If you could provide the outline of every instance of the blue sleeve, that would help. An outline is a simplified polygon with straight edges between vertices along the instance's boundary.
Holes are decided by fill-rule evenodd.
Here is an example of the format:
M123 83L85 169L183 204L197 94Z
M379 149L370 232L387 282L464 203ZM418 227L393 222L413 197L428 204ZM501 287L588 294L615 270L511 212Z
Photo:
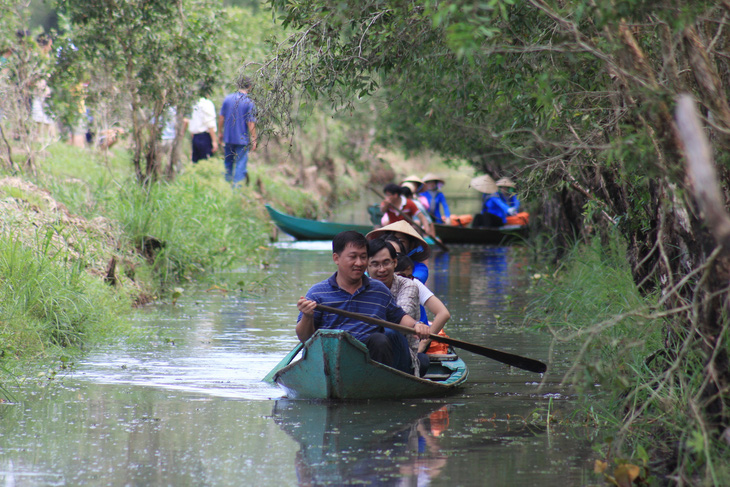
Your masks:
M420 262L414 262L413 277L425 284L428 278L429 272L428 267L424 264Z
M503 222L509 210L509 208L505 202L497 195L491 197L485 201L483 208L482 213L489 213L497 216L501 218Z
M441 204L443 208L443 215L446 217L450 217L450 210L448 205L444 194L443 193L439 193L437 199Z

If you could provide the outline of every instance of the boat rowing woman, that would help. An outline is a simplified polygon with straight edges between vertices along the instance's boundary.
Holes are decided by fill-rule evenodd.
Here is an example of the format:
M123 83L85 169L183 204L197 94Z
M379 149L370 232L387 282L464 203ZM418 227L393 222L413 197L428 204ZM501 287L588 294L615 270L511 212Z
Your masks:
M471 179L470 187L485 194L484 201L481 213L475 216L473 223L473 227L500 227L506 225L506 216L517 214L516 210L510 208L507 202L500 193L500 189L494 181L489 175L483 175Z
M529 213L520 210L521 203L516 194L516 185L511 179L504 177L496 181L498 189L498 194L502 200L509 208L509 212L505 219L506 225L527 225L529 221Z
M518 210L519 212L520 202L518 198L515 193L515 184L510 178L503 177L496 181L496 184L498 188L498 193L500 197L508 206L508 207L513 209L517 212Z
M418 320L420 315L419 290L415 280L408 279L394 274L397 263L397 256L394 247L383 237L368 241L368 273L370 277L379 281L389 288L398 305L411 317ZM425 354L418 355L420 340L416 335L401 336L407 341L410 352L411 366L416 376L420 377L428 369L429 361ZM403 371L404 365L395 367Z
M430 248L428 244L414 228L410 224L402 220L372 231L367 234L367 239L371 240L387 234L393 234L401 243L403 247L402 252L410 257L414 263L414 277L425 283L428 278L428 268L425 262L430 255Z
M429 212L436 223L451 225L451 216L449 207L446 201L446 196L440 191L445 183L443 179L435 174L429 173L423 179L425 185L424 190L421 194L428 200L429 206Z

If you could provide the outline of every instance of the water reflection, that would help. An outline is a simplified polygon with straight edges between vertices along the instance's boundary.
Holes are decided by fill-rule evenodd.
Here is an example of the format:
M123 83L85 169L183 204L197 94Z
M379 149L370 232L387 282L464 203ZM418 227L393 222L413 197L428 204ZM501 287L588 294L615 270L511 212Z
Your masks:
M519 325L528 281L525 256L511 248L452 246L450 253L435 256L431 264L432 288L453 312L445 331L453 337L549 362L551 367L544 382L535 374L513 369L468 352L459 352L470 368L469 384L457 394L435 402L421 400L331 405L281 400L282 392L260 380L297 342L294 331L297 297L334 271L329 243L309 248L285 249L268 269L246 268L213 276L212 282L188 287L176 304L162 303L138 311L137 318L155 331L155 339L123 346L117 344L88 353L70 376L27 383L13 392L19 403L0 405L0 480L18 485L312 485L369 482L375 485L584 485L592 482L592 454L585 429L565 426L540 427L533 413L546 409L551 398L553 411L567 418L574 402L570 392L560 383L561 361L571 357L566 349L551 350L549 335L524 331ZM437 415L444 405L449 419ZM247 291L238 290L243 280Z
M300 445L294 460L299 486L326 485L425 486L440 474L448 461L439 444L439 438L448 427L448 406L429 403L393 405L389 403L343 404L328 404L299 401L278 400L272 414L275 422Z

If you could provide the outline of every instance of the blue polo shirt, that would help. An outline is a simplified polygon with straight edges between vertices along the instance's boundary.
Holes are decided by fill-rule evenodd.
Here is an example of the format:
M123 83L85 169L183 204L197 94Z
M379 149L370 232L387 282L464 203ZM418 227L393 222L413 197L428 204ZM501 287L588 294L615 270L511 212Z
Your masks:
M223 138L224 143L238 145L249 145L249 139L248 122L256 122L255 110L256 111L254 102L249 98L247 94L236 92L226 96L221 106L220 115L224 117Z
M338 286L335 273L331 277L312 286L306 294L306 298L327 306L361 314L398 324L406 313L397 305L390 291L382 282L363 276L363 284L353 295ZM380 331L380 327L331 313L314 310L314 329L338 329L345 330L360 341L364 341L373 333ZM297 321L302 321L301 311Z
M445 195L441 192L436 192L435 194L431 191L424 191L421 195L425 196L429 204L429 213L433 215L436 223L444 223L443 219L451 216L449 207L447 203ZM443 208L444 212L442 216L440 209Z
M498 193L494 193L491 197L487 198L484 202L482 213L483 214L489 213L501 218L503 224L507 223L506 222L506 217L509 210L509 206L501 198Z

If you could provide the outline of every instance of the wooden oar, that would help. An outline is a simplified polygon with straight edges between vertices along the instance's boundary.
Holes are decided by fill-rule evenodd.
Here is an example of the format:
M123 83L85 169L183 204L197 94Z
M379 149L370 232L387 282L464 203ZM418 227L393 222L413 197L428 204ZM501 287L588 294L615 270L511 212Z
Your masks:
M410 225L414 227L417 232L425 239L426 235L422 228L410 218L411 217L398 208L389 203L388 202L388 206L402 216ZM441 240L438 236L432 237L434 241L444 252L448 252L449 250ZM384 200L386 199L381 193L374 188L370 186L369 189L375 193L379 197Z
M542 362L532 359L485 347L475 344L448 337L433 334L429 334L430 339L445 343L506 364L521 369L537 373L543 373L547 370L547 366ZM416 334L414 329L375 318L365 315L342 310L324 305L317 304L316 308L320 310L340 315L374 325L393 329L405 334Z

